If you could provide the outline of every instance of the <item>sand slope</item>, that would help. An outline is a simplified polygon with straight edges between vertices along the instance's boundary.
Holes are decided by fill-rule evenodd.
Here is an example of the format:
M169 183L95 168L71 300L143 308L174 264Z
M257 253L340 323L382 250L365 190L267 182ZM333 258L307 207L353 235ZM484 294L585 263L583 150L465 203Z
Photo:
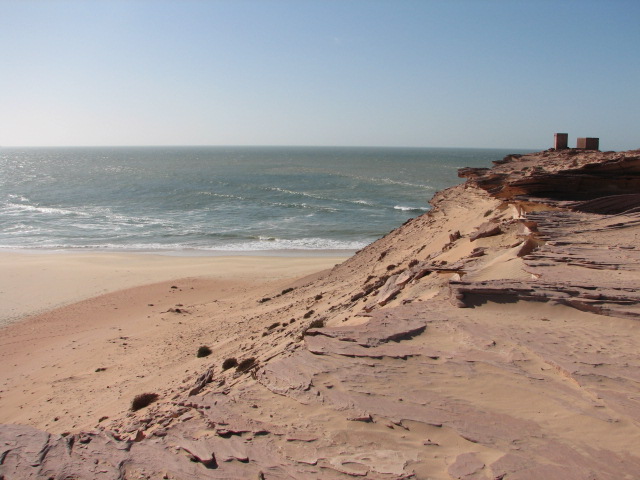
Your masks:
M70 435L48 435L29 426L0 427L0 472L7 478L41 478L72 473L77 478L284 478L551 479L636 478L640 468L639 328L636 292L640 276L634 254L640 247L640 223L633 207L611 214L581 189L572 200L564 189L560 200L543 183L556 185L567 170L574 179L602 168L609 185L624 185L638 167L637 155L566 152L510 159L492 171L477 172L466 184L438 193L432 201L433 211L412 220L332 269L297 280L228 284L212 279L190 279L175 285L161 283L100 297L59 310L61 319L96 312L100 328L84 336L62 337L59 347L47 351L61 372L37 375L33 358L21 357L14 368L30 382L13 381L4 394L12 398L19 389L34 397L54 394L54 409L35 401L25 404L18 422ZM137 412L126 412L133 393L157 392L159 400ZM204 359L194 357L199 344L209 345L214 353ZM234 358L246 367L222 369L223 361ZM56 409L64 410L56 422L50 420ZM616 206L635 201L617 198Z

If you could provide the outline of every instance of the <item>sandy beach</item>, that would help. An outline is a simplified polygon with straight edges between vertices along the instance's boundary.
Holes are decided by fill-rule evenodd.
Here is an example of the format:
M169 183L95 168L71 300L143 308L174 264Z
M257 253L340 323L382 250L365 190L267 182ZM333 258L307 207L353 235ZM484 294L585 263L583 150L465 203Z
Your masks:
M246 304L253 308L258 300L283 285L333 266L345 257L219 256L203 257L113 253L4 253L0 253L0 321L4 322L0 346L0 423L23 423L59 433L76 428L91 428L100 417L126 412L128 398L140 390L164 387L167 379L200 368L205 360L195 358L195 353L201 342L211 314L236 309ZM169 309L184 310L184 315ZM97 403L93 395L101 396Z
M640 470L639 332L640 198L636 193L640 152L549 151L509 156L490 169L462 169L466 182L435 194L430 212L410 220L348 258L302 258L252 257L186 258L116 255L4 257L12 279L3 281L3 295L22 294L24 305L43 311L2 328L0 347L0 454L4 459L0 472L6 478L66 478L151 479L346 479L350 478L442 480L635 478ZM155 401L134 410L132 400L145 392ZM202 358L196 354L202 345L212 352Z
M299 276L331 266L345 258L337 255L308 256L237 256L179 256L137 253L74 253L64 252L42 253L0 252L0 327L23 317L106 293L142 285L187 277L194 277L265 280Z
M0 1L0 480L640 480L640 1L220 0Z

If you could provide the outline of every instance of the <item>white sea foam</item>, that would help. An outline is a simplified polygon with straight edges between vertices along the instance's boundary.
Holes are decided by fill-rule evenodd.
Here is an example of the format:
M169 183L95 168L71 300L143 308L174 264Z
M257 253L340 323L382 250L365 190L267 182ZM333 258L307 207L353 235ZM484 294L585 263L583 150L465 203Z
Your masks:
M246 200L246 197L230 194L223 194L214 192L206 191L199 191L201 192L196 192L196 195L209 196L211 197L222 198L241 200Z
M409 217L427 211L425 190L441 189L458 181L449 165L467 162L471 152L450 151L444 163L441 150L281 148L166 148L115 149L103 148L2 149L9 162L0 162L0 248L81 249L155 251L201 251L218 252L355 250L387 233ZM510 152L472 151L488 164ZM176 168L175 158L180 158L184 168Z
M429 210L429 208L422 207L418 207L404 206L397 205L393 207L395 210L406 211L424 212Z
M12 194L10 194L6 196L10 199L19 201L23 203L30 203L30 201L27 197L20 195Z
M68 209L52 207L46 207L24 204L8 203L6 206L6 214L30 212L39 214L52 215L66 215L85 216L89 216L92 214L76 209Z
M340 241L322 238L279 239L272 237L262 237L253 241L233 242L212 246L186 246L180 243L139 243L117 244L112 243L83 245L81 246L69 244L43 244L39 246L9 245L1 245L0 250L21 250L72 251L122 251L145 252L183 251L218 252L242 252L246 253L272 251L329 251L333 250L348 251L353 251L363 248L369 242L359 241Z
M411 187L419 188L424 189L434 189L430 185L414 183L405 181L400 181L387 178L382 178L378 179L374 179L383 183Z
M384 184L397 185L421 189L433 190L436 188L432 186L433 185L411 182L403 180L396 180L386 177L370 177L358 175L354 175L350 178L353 178L362 182L365 184Z
M254 251L277 250L356 250L362 248L368 244L368 242L362 241L342 241L324 238L309 238L287 239L280 239L272 237L264 237L255 241L231 243L207 248L202 250L223 251Z

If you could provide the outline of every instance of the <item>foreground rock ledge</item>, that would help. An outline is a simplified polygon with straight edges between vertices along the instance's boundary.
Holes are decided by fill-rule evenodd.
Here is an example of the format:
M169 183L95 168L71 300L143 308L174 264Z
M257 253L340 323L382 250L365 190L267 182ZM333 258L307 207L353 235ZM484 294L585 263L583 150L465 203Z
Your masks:
M212 330L209 344L242 351L244 368L221 370L223 357L212 354L210 367L176 393L160 392L160 401L125 417L99 423L94 431L52 435L24 425L0 425L0 479L122 479L155 478L192 479L412 478L421 479L551 479L636 478L640 469L640 336L638 332L640 270L640 151L603 153L568 150L507 157L490 169L462 169L466 183L436 194L430 212L407 223L318 278L292 286L293 292L271 292L262 313L238 330L237 338L217 338Z

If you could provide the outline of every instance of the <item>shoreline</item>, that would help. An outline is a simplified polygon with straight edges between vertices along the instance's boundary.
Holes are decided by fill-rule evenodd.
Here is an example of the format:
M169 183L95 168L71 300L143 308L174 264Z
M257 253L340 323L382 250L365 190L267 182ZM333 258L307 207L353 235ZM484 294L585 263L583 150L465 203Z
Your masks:
M355 254L360 249L280 249L246 250L202 249L195 248L173 249L169 248L165 249L107 248L95 248L91 247L83 248L28 248L6 247L0 246L0 254L51 255L101 254L121 254L144 255L153 255L175 257L280 257L343 257L347 258ZM367 247L366 243L362 248Z
M0 282L0 328L63 306L116 291L184 278L239 279L249 279L260 278L266 280L304 276L332 266L345 260L349 255L331 255L326 251L321 255L301 255L290 251L287 255L263 254L189 255L151 252L77 251L0 251L0 267L3 272Z
M0 443L6 446L0 476L26 478L35 472L92 479L98 474L112 479L150 477L183 478L469 478L634 478L640 467L640 403L637 398L640 318L640 233L638 185L628 179L640 170L638 151L618 153L547 151L523 157L512 156L490 169L462 169L466 183L435 194L430 213L416 217L338 265L331 258L233 257L177 257L150 255L72 255L16 256L19 273L30 272L29 283L13 274L10 286L59 294L62 287L111 279L116 283L152 278L156 282L106 293L33 316L4 328L0 340ZM139 409L133 401L141 395L156 401ZM49 287L37 290L34 279Z

